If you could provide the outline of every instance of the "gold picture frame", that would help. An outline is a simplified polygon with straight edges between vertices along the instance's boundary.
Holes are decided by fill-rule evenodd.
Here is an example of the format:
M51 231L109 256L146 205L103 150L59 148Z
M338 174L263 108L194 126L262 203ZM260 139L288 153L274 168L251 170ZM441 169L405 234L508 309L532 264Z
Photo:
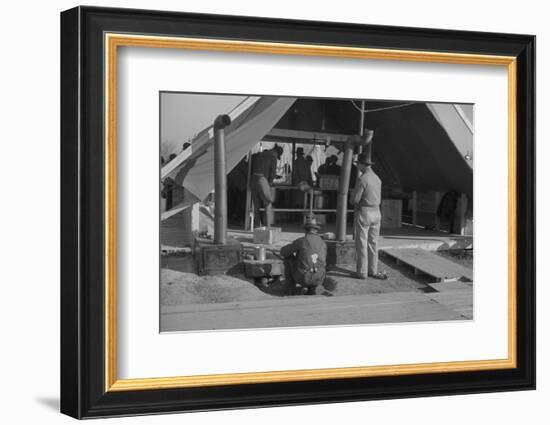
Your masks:
M62 325L62 412L79 418L116 415L310 402L314 400L339 401L375 398L376 385L385 388L385 397L434 394L433 388L418 386L424 376L438 376L441 394L478 391L482 381L484 390L507 388L522 389L534 387L534 317L532 310L534 299L534 223L529 219L534 203L534 135L533 79L534 41L533 36L469 33L377 27L385 41L373 46L368 43L370 27L232 17L197 16L176 13L144 12L139 14L117 9L79 7L62 13L62 117L62 177L79 175L69 189L75 195L63 205L62 247L65 251L62 281L62 323L75 322ZM138 47L361 59L493 66L506 68L508 85L508 317L507 322L508 356L502 359L426 363L185 376L120 379L117 374L117 180L117 55L121 47ZM284 383L297 384L306 395L295 401ZM226 401L210 398L209 389L227 391ZM350 395L342 389L353 379L362 389ZM342 36L330 42L323 30L329 28ZM448 383L448 374L459 374L461 385ZM235 395L229 388L246 386L243 394ZM144 391L151 395L147 403L135 394ZM261 35L257 24L266 24L271 29ZM298 35L284 35L289 25L296 29ZM409 377L402 384L395 384L393 377ZM517 201L524 195L530 203L527 207ZM384 379L373 387L368 384L372 378ZM85 172L100 169L98 179ZM251 393L266 394L263 400L254 399ZM95 202L100 201L94 211L83 211ZM99 235L93 232L99 223L102 229ZM446 43L446 50L435 47ZM174 24L168 31L167 20ZM93 62L88 55L101 61Z

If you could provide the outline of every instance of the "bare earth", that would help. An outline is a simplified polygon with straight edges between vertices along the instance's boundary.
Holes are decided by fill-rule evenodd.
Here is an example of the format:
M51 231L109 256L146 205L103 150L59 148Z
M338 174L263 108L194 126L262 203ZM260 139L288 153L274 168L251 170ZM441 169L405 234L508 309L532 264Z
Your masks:
M328 275L338 281L335 289L317 296L289 296L284 285L276 283L267 289L261 289L243 275L233 276L224 275L210 276L197 276L194 261L190 254L185 256L163 257L160 294L161 304L161 331L207 330L299 326L321 326L347 324L388 323L472 319L473 284L460 283L432 285L428 275L415 275L412 269L404 264L398 265L388 257L380 255L379 270L387 272L388 280L365 279L361 280L350 277L353 267L341 267L330 270Z

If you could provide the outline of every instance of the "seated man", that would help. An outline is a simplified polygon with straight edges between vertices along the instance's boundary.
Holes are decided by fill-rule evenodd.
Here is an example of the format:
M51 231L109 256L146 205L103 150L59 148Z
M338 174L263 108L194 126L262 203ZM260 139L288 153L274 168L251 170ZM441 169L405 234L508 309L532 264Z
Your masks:
M306 220L304 227L306 231L305 235L292 243L281 248L281 256L284 257L285 271L286 276L290 284L293 294L302 294L301 289L305 288L307 295L315 295L317 292L317 287L324 283L326 272L326 259L327 247L324 241L317 233L320 228L315 218L310 216ZM300 285L300 290L296 287Z

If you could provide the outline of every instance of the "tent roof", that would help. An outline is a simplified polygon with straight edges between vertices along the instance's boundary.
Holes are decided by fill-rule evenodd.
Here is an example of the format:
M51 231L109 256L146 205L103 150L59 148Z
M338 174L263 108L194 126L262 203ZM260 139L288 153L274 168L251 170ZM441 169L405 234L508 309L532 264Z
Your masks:
M432 190L443 191L454 190L471 195L473 190L473 174L471 166L465 159L464 149L473 149L473 135L465 123L467 116L461 116L453 104L434 104L388 101L366 101L365 126L375 131L373 143L373 158L376 163L374 167L385 185L411 190ZM239 111L227 132L226 147L228 157L227 172L231 170L245 154L273 128L345 134L355 134L359 132L360 118L360 101L282 98L267 96L255 99ZM206 129L197 136L201 139L200 148L193 143L193 153L190 158L174 162L163 168L162 176L177 173L184 185L201 200L213 187L212 134Z
M462 128L458 124L458 113L452 104L435 104L400 102L375 102L367 101L364 108L368 111L365 115L365 127L374 130L373 149L373 158L376 163L373 167L385 185L425 191L432 190L442 191L455 190L472 196L473 186L473 174L471 166L465 159L462 150L468 149L471 153L473 146L473 136L462 122ZM330 133L353 134L359 132L360 120L360 101L355 101L355 106L348 100L299 99L294 104L274 127L279 128L289 128L306 131L324 131ZM433 113L437 110L452 118L456 117L456 122L442 120Z

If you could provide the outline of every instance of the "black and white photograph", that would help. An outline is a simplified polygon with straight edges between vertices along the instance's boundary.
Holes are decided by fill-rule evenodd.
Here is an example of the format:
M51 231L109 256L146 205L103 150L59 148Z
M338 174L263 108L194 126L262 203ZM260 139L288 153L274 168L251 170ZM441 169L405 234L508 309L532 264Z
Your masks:
M160 284L160 332L168 332L409 323L474 320L473 307L475 286L473 229L474 133L474 104L407 100L282 97L267 95L176 92L160 91L159 156Z

